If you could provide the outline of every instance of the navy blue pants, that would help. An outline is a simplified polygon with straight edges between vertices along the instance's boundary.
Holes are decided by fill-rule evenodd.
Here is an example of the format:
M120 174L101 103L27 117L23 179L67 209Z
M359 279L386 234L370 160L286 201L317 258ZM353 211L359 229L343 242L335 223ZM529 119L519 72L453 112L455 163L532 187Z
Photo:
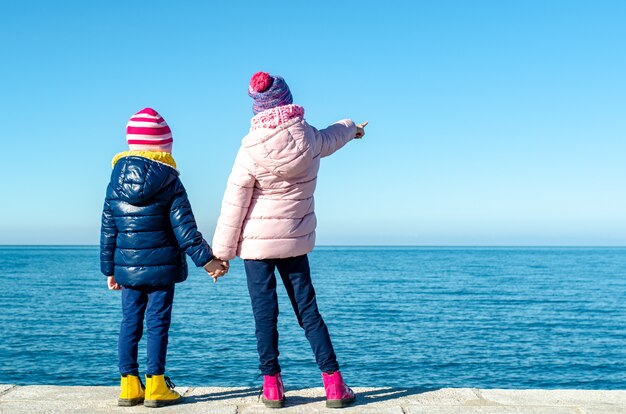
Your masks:
M305 330L305 334L315 355L316 361L319 367L323 372L334 371L339 369L334 351L327 328L318 310L314 288L311 281L309 264L307 255L281 259L249 260L244 261L248 285L256 326L257 347L260 359L259 367L263 375L272 375L281 371L278 361L279 352L278 347L278 336L277 324L279 311L277 298L275 268L279 272L300 326Z
M138 375L138 345L143 333L144 315L147 329L147 359L146 374L153 375L164 375L168 340L168 333L171 321L171 316L175 285L168 286L122 287L122 307L123 317L121 325L118 345L119 359L119 369L121 374L127 374Z

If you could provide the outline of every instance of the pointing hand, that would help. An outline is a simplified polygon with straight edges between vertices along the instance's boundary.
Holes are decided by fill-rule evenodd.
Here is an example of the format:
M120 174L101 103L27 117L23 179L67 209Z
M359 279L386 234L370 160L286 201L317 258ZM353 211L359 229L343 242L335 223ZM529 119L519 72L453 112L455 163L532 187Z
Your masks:
M358 124L356 125L357 131L355 137L357 139L358 139L362 138L365 134L365 128L368 124L368 121L365 122L360 124Z

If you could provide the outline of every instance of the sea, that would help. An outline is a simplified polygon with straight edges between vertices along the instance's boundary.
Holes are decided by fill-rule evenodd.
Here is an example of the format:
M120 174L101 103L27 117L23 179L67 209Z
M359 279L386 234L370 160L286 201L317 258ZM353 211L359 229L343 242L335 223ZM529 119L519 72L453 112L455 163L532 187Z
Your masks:
M444 388L448 387L576 389L626 389L626 248L538 247L318 247L309 255L319 308L329 328L344 378L352 386ZM119 291L109 291L100 270L98 247L0 246L0 384L117 385L119 380L117 368L117 337L121 316ZM176 287L166 372L178 386L260 386L254 323L241 259L232 261L230 273L214 284L205 272L190 265L189 279ZM284 288L278 281L280 349L283 378L288 388L322 386L311 348L297 322ZM140 365L145 367L145 338L140 346Z

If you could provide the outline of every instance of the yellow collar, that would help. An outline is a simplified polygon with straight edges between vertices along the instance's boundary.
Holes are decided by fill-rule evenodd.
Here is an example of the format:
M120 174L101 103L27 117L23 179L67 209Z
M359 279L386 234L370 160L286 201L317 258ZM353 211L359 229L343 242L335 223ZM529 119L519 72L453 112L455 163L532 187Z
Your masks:
M171 154L167 152L157 152L137 150L130 150L119 153L115 155L112 161L112 168L122 158L132 156L137 156L149 159L169 166L176 169L176 163Z

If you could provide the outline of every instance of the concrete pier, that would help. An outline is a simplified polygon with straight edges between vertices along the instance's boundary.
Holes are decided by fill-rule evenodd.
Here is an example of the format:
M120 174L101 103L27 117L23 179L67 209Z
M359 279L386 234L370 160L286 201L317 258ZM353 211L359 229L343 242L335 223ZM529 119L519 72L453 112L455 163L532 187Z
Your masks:
M432 390L397 388L354 388L358 395L357 402L349 408L338 410L325 408L323 388L287 390L285 408L278 410L265 408L259 399L260 388L229 388L179 387L175 388L184 396L184 402L175 406L153 409L140 406L129 408L116 406L118 387L72 386L18 386L0 383L0 414L41 413L155 413L206 413L229 414L282 413L329 413L442 414L626 414L626 391L550 390L456 389L440 389Z

